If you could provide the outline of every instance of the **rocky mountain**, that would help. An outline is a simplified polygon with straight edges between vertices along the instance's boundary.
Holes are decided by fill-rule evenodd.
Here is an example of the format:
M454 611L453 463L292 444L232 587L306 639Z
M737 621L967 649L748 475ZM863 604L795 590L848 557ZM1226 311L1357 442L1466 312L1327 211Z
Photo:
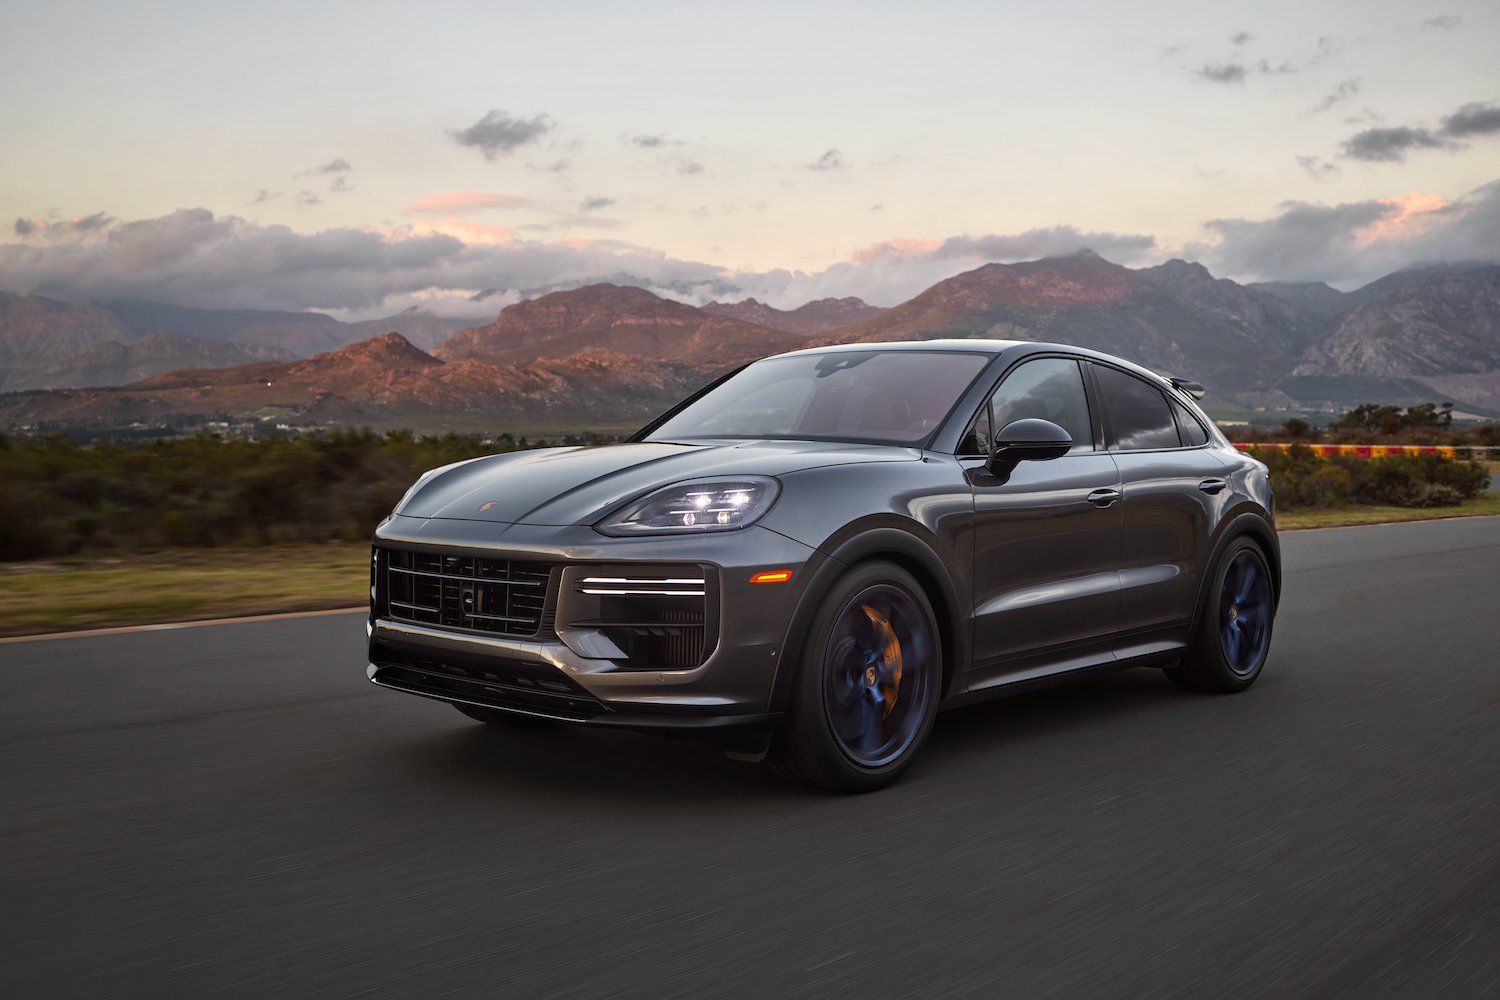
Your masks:
M469 358L514 362L582 354L613 353L637 358L689 364L714 364L726 369L736 362L803 346L807 337L759 326L659 297L644 289L604 283L549 294L505 307L493 323L457 333L433 352L448 361Z
M43 297L0 292L0 390L30 387L39 372L99 345L133 338L133 334L108 312L94 307L70 304Z
M601 284L547 294L503 308L493 323L457 332L428 354L400 335L377 337L292 362L270 358L222 370L173 371L117 389L0 397L0 423L79 419L93 421L220 413L419 427L567 424L638 423L737 362L818 343L978 337L1055 341L1095 348L1205 382L1217 407L1344 407L1369 400L1403 404L1451 399L1462 410L1500 413L1500 266L1448 266L1405 271L1348 294L1317 283L1237 284L1181 259L1133 271L1086 253L1016 264L989 264L949 278L895 308L873 312L858 300L825 300L794 310L774 310L754 300L695 308L629 285ZM192 338L144 338L105 311L13 296L0 302L0 331L12 345L42 342L62 354L43 332L54 315L81 359L34 364L25 376L53 385L158 372L174 357L192 356L174 369L223 364L226 359ZM272 314L211 312L221 347L247 347L241 340ZM345 336L354 326L307 314L281 314L275 319ZM820 325L841 314L865 314L850 325L810 333L771 326ZM127 315L143 324L186 315L136 311ZM411 323L432 318L402 313Z
M440 317L413 307L389 317L347 324L320 313L265 310L202 309L151 302L110 302L103 307L136 336L162 331L182 332L199 338L257 344L280 349L297 358L331 350L387 332L398 332L417 344L433 347L469 324L463 321Z
M1299 353L1331 327L1327 319L1270 294L1214 278L1199 265L1178 261L1142 270L1130 270L1087 252L1017 264L990 264L952 277L881 315L831 334L828 339L840 342L975 337L1062 342L1125 356L1155 369L1193 376L1225 395L1265 387L1292 368Z
M525 364L498 364L469 358L447 362L425 353L394 332L310 358L285 362L261 362L229 368L190 370L161 374L127 386L0 394L0 425L120 425L193 416L313 424L332 423L394 428L488 430L567 426L577 429L638 426L709 379L711 372L699 368L615 355L536 360Z
M816 299L792 310L780 310L752 298L733 303L713 301L701 307L703 311L736 319L783 332L801 334L809 337L827 332L865 320L884 312L883 308L869 305L857 297Z
M30 378L29 388L63 388L124 385L159 373L188 367L213 368L241 365L252 362L290 360L292 355L278 348L199 338L172 332L157 332L129 342L113 340L97 344L59 363L37 371Z
M1329 337L1306 355L1295 371L1299 375L1370 376L1388 378L1486 374L1500 370L1500 266L1453 269L1427 269L1414 273L1404 273L1385 295L1369 299L1346 314Z

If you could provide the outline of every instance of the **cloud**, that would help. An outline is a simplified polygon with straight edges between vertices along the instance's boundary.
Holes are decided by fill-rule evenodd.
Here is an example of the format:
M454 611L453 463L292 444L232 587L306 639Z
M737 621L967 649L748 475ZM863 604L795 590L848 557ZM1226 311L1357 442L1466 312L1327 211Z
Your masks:
M1226 84L1235 84L1242 83L1246 80L1247 71L1244 65L1236 63L1226 63L1222 64L1207 64L1196 71L1197 78L1208 82Z
M1295 157L1296 164L1315 180L1321 180L1339 171L1339 167L1335 164L1311 155L1299 155Z
M1341 152L1344 157L1372 162L1402 162L1410 151L1423 149L1460 150L1468 148L1463 139L1500 132L1500 104L1489 102L1469 102L1441 119L1440 128L1434 130L1424 126L1401 126L1366 129L1342 143Z
M698 175L704 173L705 169L703 165L696 161L684 158L678 161L676 169L679 174L690 175Z
M1444 30L1459 27L1463 22L1463 17L1454 15L1440 15L1422 21L1422 27L1431 29Z
M604 209L612 206L616 204L615 199L607 197L598 196L585 198L579 205L579 211L584 212L590 212Z
M310 207L322 204L323 200L319 195L312 191L307 189L302 189L296 197L297 204L302 207Z
M1231 43L1237 46L1242 46L1255 38L1250 32L1242 30L1230 36L1229 39Z
M837 148L830 148L814 161L805 165L806 169L817 171L839 171L847 169L849 165L845 162Z
M37 223L23 218L17 218L14 223L13 229L15 234L22 237L31 235L37 231Z
M251 204L261 204L277 198L281 196L281 192L274 192L266 188L262 188L257 191L256 195L252 200Z
M341 158L338 158L315 168L312 172L320 174L328 174L345 172L349 171L353 168L346 159Z
M628 145L641 149L656 149L671 146L680 145L680 142L671 139L665 134L634 133L624 136L623 141Z
M539 170L543 172L558 174L566 173L571 167L571 161L566 158L561 158L539 166L532 165L533 169Z
M338 176L333 181L328 190L333 193L344 193L354 190L353 186L349 184L346 177L342 176Z
M116 220L104 211L62 220L54 220L57 213L54 209L47 219L31 219L17 218L13 226L14 233L22 238L34 236L51 242L88 239L104 231Z
M1367 129L1356 134L1342 144L1341 152L1344 157L1371 162L1401 162L1411 150L1451 147L1452 146L1426 128L1399 126L1395 127Z
M492 161L501 155L509 154L521 147L537 140L555 127L546 114L539 114L531 118L515 117L500 109L492 109L471 126L463 129L450 129L447 133L450 139L458 145L479 150L487 161Z
M403 207L402 213L415 215L460 213L513 208L527 204L526 200L518 196L491 192L443 192L418 197Z
M1184 255L1203 261L1214 273L1242 280L1321 280L1351 288L1405 267L1437 262L1500 262L1500 181L1493 181L1452 202L1433 195L1416 192L1404 196L1331 205L1295 202L1282 205L1278 214L1266 219L1215 219L1206 225L1215 242L1194 244L1183 249Z
M1339 82L1334 89L1322 98L1316 106L1311 109L1310 114L1319 114L1350 100L1360 92L1360 82L1356 77Z
M1500 104L1473 102L1464 105L1441 120L1442 133L1447 136L1456 138L1500 132Z

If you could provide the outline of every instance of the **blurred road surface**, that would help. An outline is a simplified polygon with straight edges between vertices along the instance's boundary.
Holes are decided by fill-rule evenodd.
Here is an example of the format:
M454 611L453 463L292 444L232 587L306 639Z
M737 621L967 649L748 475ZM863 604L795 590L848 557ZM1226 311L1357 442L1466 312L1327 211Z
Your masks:
M365 681L360 615L1 645L0 991L5 997L275 995L513 997L1500 997L1500 663L1496 659L1500 517L1286 534L1287 584L1271 662L1256 689L1235 698L1181 694L1155 672L1137 672L946 714L910 776L891 791L853 799L813 793L691 743L573 730L494 732L441 705L371 688Z

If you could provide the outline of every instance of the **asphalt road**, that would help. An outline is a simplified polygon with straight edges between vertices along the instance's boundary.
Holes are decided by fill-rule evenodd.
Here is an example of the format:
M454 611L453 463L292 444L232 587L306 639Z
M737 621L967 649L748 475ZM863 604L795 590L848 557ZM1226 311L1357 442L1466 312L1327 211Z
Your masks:
M494 732L441 705L371 688L364 680L361 617L340 616L0 646L0 993L6 997L271 995L596 997L1500 997L1500 679L1496 659L1500 518L1286 534L1286 596L1267 672L1251 693L1229 697L1180 694L1155 672L1137 672L945 714L915 769L893 790L853 799L808 792L696 744L564 729Z

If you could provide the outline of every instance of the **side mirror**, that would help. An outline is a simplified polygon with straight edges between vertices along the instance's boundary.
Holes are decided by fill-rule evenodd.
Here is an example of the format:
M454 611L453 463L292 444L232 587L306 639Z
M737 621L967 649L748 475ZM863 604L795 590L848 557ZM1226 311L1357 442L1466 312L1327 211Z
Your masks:
M1064 428L1047 420L1036 418L1025 418L1010 422L1000 430L986 466L987 470L993 475L1005 477L1023 460L1051 460L1065 455L1074 446L1071 437Z

